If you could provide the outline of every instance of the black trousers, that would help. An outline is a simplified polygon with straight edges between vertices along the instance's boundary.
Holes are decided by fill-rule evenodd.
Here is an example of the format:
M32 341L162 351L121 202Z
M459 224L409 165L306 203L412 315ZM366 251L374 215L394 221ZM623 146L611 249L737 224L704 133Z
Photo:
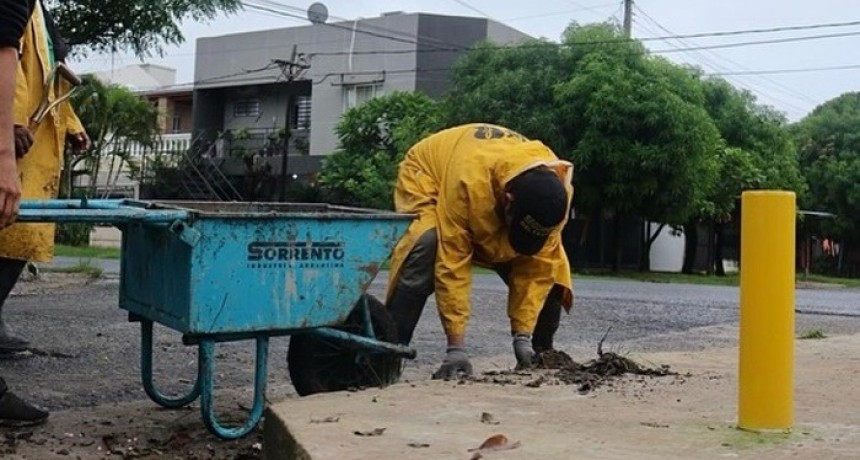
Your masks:
M398 281L389 300L387 307L397 325L400 343L409 345L415 329L428 299L435 289L435 268L437 245L437 233L434 228L426 232L419 238L403 263ZM563 287L554 286L545 301L537 321L532 339L533 346L537 352L553 348L553 338L559 326L562 306ZM507 286L511 269L507 264L494 268Z
M27 262L18 260L5 258L0 258L0 309L1 309L18 280ZM8 390L5 380L0 376L0 397L2 397Z

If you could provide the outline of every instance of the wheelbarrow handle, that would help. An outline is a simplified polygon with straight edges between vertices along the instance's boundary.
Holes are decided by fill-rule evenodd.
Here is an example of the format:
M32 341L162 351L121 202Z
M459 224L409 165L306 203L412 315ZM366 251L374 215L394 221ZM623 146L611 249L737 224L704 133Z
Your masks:
M71 68L69 68L65 63L61 62L56 65L56 71L58 75L67 81L74 87L81 85L82 81Z
M113 224L126 223L161 223L168 224L188 219L189 213L183 210L148 210L132 206L123 205L123 200L25 200L21 202L17 222L67 223L72 222Z
M51 110L63 103L73 95L82 81L65 63L59 62L50 72L45 82L45 86L42 99L38 107L31 118L29 127L31 131L34 131ZM73 87L63 95L59 95L59 91L60 85L57 85L57 90L54 100L49 103L50 87L58 83L58 78L67 81Z

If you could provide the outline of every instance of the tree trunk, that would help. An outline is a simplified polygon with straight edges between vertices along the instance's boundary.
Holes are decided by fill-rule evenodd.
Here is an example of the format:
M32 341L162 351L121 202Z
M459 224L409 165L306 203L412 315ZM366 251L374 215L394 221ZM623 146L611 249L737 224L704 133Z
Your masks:
M650 223L646 223L642 247L642 250L640 258L640 265L639 270L642 272L650 271L650 256L651 248L656 240L664 229L666 224L660 224L652 236L651 231L651 227Z
M613 244L612 244L614 255L612 262L612 271L616 273L620 271L622 256L621 233L621 219L617 211L613 216Z
M605 256L606 236L605 238L606 230L606 221L603 210L604 209L600 208L597 214L600 222L599 229L599 268L604 270L605 266Z
M714 252L715 272L717 276L725 276L724 262L723 257L724 240L725 224L715 224L715 248Z
M715 223L711 222L708 226L707 236L706 259L706 273L709 277L714 274L714 235Z
M691 274L695 266L698 243L698 227L696 222L689 222L683 226L685 241L685 246L684 259L682 267L682 273Z

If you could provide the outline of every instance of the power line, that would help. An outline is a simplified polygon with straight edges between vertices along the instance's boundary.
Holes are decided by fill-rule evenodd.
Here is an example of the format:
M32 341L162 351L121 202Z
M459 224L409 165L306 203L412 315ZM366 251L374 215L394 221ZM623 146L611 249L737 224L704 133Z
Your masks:
M735 82L735 84L748 89L769 100L777 102L782 106L786 107L799 112L804 112L805 110L796 105L776 97L768 93L745 81ZM692 58L706 70L705 75L711 76L725 70L726 68L702 55L701 52L684 53ZM643 23L637 21L637 27L650 33L654 33L651 29ZM686 42L678 40L681 44Z
M387 28L363 22L362 26L368 29L377 31L393 35L399 37L430 42L435 42L438 44L450 46L456 46L456 45L440 40L434 37L430 37L423 35L410 33ZM269 5L273 8L279 8L293 11L294 17L307 21L305 9L273 0L252 0L256 2ZM330 14L328 18L343 22L350 22L354 23L360 20L344 18ZM352 26L345 26L351 30Z
M355 32L372 36L379 38L384 38L390 40L415 45L419 43L416 41L378 33L366 30L345 26L335 23L322 23L326 26L351 32L355 31ZM243 1L242 4L249 8L270 12L282 16L303 19L301 16L279 10L274 9L264 6L252 4L247 1Z
M488 14L474 7L467 2L463 0L452 0L454 1L460 5L472 11L477 13L482 16L489 19L490 17Z
M536 19L554 16L564 15L568 15L575 12L584 11L592 11L598 9L602 9L610 6L617 7L617 2L611 2L587 7L585 6L573 9L561 11L523 16L502 19L502 22L514 22L523 20Z
M797 68L782 69L760 70L732 71L716 73L710 74L716 76L756 75L785 74L813 72L847 70L855 70L860 69L860 64L852 64L848 65L832 66Z
M355 27L342 24L326 22L321 24L324 26L367 35L413 45L420 45L438 48L442 46L455 47L459 45L442 41L435 38L401 32L370 24L364 23L362 28L357 27L358 20L350 20L333 17L332 18L354 23ZM256 5L252 4L247 1L242 2L243 5L251 8L270 12L282 16L307 20L302 15L285 11L285 9L304 11L299 8L270 0L253 0Z
M750 34L756 34L829 28L847 27L860 25L860 20L852 21L824 23L791 26L723 31L641 38L639 41L664 41L670 39L678 39L732 36ZM697 46L683 49L688 51L706 49L728 48L768 44L784 43L820 39L846 37L860 35L859 31L842 33L826 34L763 40ZM410 39L405 39L382 33L360 29L356 31L380 38L385 38L415 45L419 44L415 35ZM578 46L622 43L632 41L631 39L621 38L617 39L573 43ZM259 8L289 17L304 19L299 15L269 8L251 5L245 0L244 5L254 8ZM434 47L439 51L462 51L468 48L456 44L440 42L440 44L446 44L450 48ZM324 23L328 26L352 31L351 27L333 23ZM277 2L262 0L254 0L258 2L279 5L284 7L295 8ZM666 53L682 51L682 49L651 51L655 53Z
M860 31L856 32L850 32L829 34L815 35L764 40L740 42L729 43L723 44L705 45L674 50L661 50L651 51L654 53L668 53L680 51L686 51L712 49L732 48L757 45L786 43L813 40L833 38L838 38L856 36L860 35ZM659 39L658 36L653 39ZM678 37L669 37L673 39Z
M816 102L805 95L765 77L760 77L764 80L768 81L773 85L777 87L776 90L794 98L800 100L815 104ZM665 33L671 34L675 34L674 32L665 27L652 17L640 7L636 6L637 11L648 21L653 24ZM764 96L800 112L806 111L794 105L771 95L759 89L758 91ZM694 54L700 56L703 61L710 64L711 67L717 71L716 73L727 70L723 66L704 57L703 53L699 52L686 53L690 55ZM722 56L713 51L707 50L703 51L728 63L744 70L749 70L736 62ZM684 46L690 46L690 43L696 44L692 40L678 39L677 41ZM756 87L750 83L741 81L742 85L748 86L753 89ZM782 91L778 90L782 87Z
M790 31L812 30L815 29L848 27L860 25L860 20L854 20L854 21L822 23L792 26L784 26L768 28L746 29L730 31L707 32L679 35L670 38L695 38L716 37L755 34L772 33ZM660 40L668 37L655 37L648 40ZM637 8L641 13L641 8Z

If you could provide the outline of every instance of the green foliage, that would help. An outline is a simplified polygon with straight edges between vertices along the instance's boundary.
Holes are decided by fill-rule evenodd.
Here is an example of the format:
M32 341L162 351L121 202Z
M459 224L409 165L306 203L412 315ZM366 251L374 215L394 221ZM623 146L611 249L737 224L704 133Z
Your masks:
M441 126L437 104L421 93L396 92L373 99L358 107L353 108L345 113L336 129L340 144L340 149L325 159L317 182L332 201L380 209L393 209L393 187L399 163L408 149L415 143Z
M638 43L623 41L619 31L609 23L582 27L572 26L566 33L566 40L575 59L575 70L571 78L555 87L559 121L563 126L563 133L573 147L572 158L577 168L577 204L587 213L603 208L622 214L635 214L649 220L673 224L682 223L701 207L716 171L713 155L719 143L719 134L703 107L704 95L690 72L659 58L646 56ZM576 43L600 41L605 44L586 46Z
M85 246L89 245L91 232L93 228L93 224L83 223L61 223L56 226L55 242L58 244L77 247Z
M860 92L844 94L818 107L809 115L795 125L793 130L800 154L800 162L805 173L809 188L809 198L803 203L805 207L820 211L834 212L838 218L823 223L826 232L832 236L854 242L860 241L860 227L856 218L860 210L860 144Z
M150 0L142 1L120 0L49 0L48 5L55 17L64 37L76 52L84 54L88 51L102 52L119 51L130 51L139 56L161 55L165 45L176 45L185 41L179 25L185 20L203 21L212 19L221 12L232 13L240 8L241 2L237 0Z
M539 139L558 152L566 152L570 150L563 137L556 117L554 87L570 75L571 69L561 48L555 44L539 41L531 41L520 47L501 47L490 44L478 45L457 62L454 68L453 85L443 102L444 118L449 126L477 122L492 123L508 127L530 138Z
M748 154L756 175L743 185L743 189L756 187L760 188L790 190L796 192L801 199L807 190L799 166L795 145L787 128L785 118L768 107L757 104L753 95L747 91L738 90L726 81L718 78L709 78L702 82L706 98L705 106L720 131L721 136L728 147L741 149ZM741 189L737 189L736 194L740 195Z
M78 156L66 155L65 162L62 189L69 195L72 174L85 174L93 177L110 160L111 170L120 171L124 162L130 162L129 153L130 143L136 143L143 146L151 146L158 135L158 113L156 108L145 99L139 97L129 90L119 85L105 83L90 75L85 75L83 79L82 88L72 97L72 103L92 142L92 147ZM91 180L93 187L88 195L93 196L95 182ZM132 164L132 171L138 169L136 164ZM78 165L84 165L83 171Z

